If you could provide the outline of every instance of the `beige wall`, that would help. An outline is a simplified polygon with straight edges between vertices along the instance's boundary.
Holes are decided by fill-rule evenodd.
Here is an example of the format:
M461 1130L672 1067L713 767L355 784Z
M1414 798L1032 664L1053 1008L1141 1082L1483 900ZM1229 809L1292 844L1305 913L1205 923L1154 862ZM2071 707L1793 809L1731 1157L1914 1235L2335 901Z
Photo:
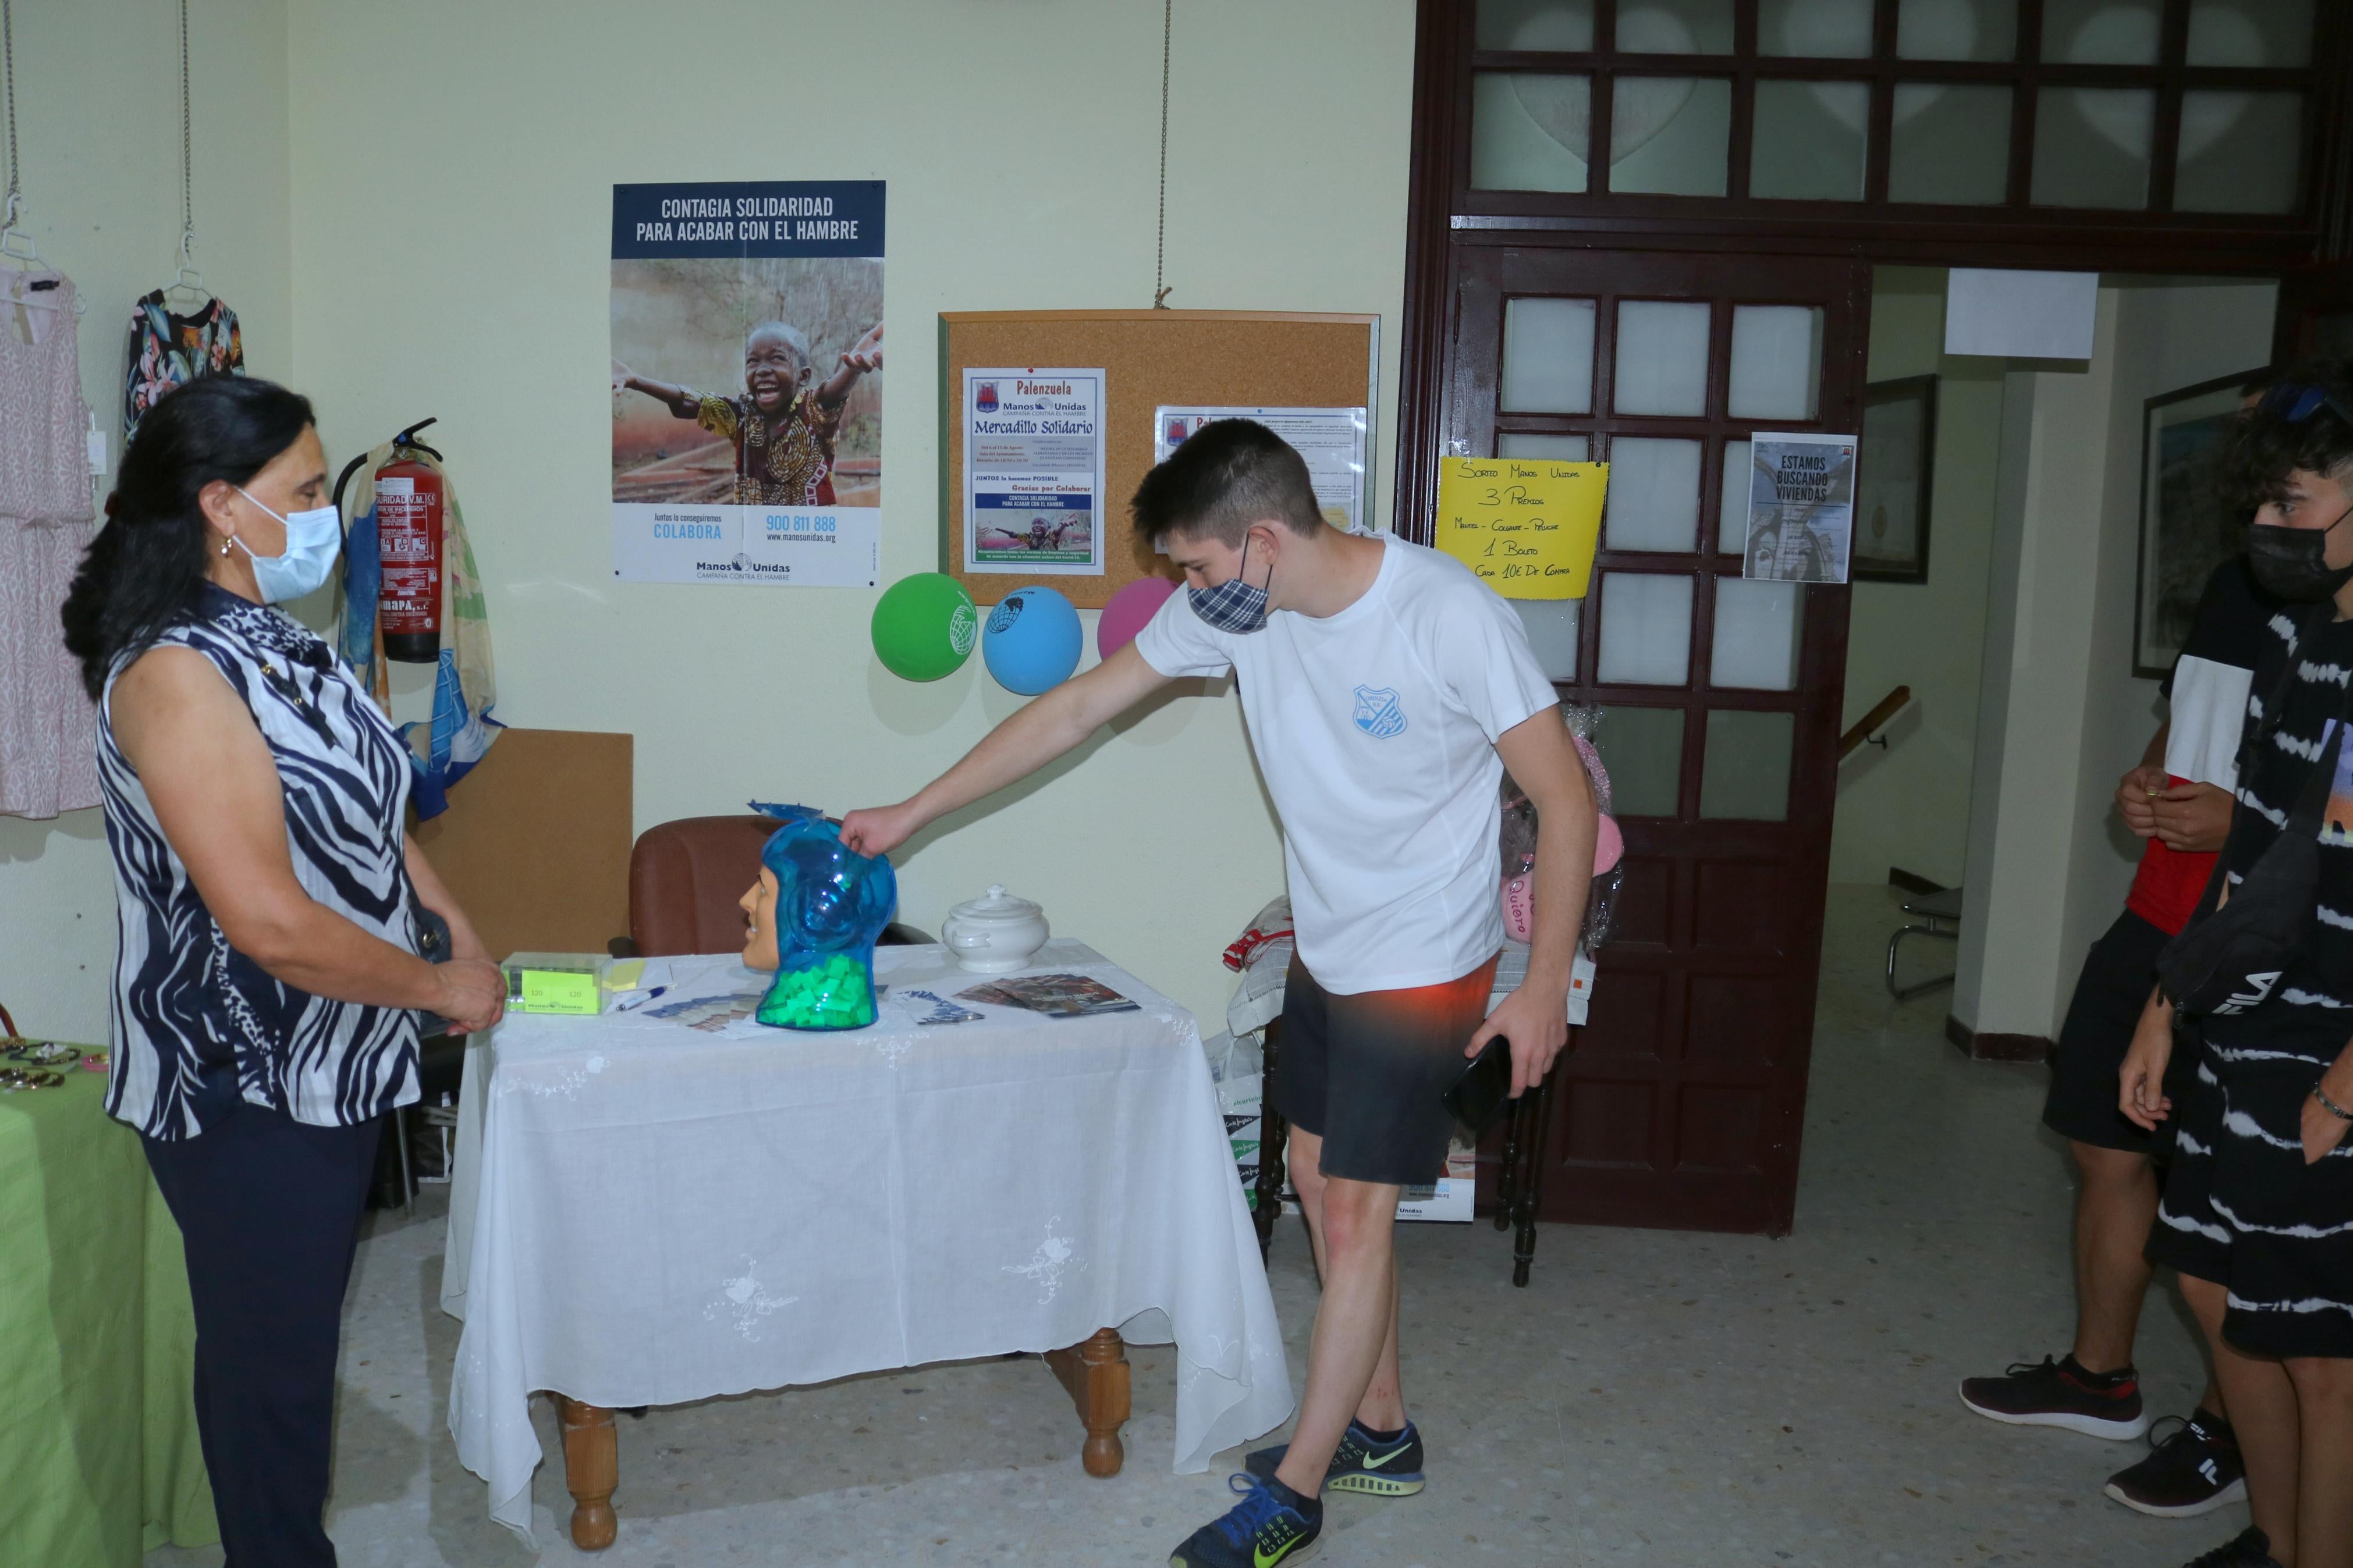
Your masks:
M393 26L379 5L322 0L299 7L292 26L297 384L319 399L330 448L347 455L428 414L460 489L488 593L504 720L527 726L635 731L638 825L772 797L842 808L906 795L1018 706L974 661L938 686L912 686L881 672L867 646L873 592L615 584L608 539L607 347L610 185L618 181L880 177L889 183L882 567L886 580L938 564L935 318L944 310L1148 306L1153 293L1161 31L1157 8L1043 0L1015 5L884 0L833 8L723 0L669 14L625 4L409 4ZM1177 9L1172 71L1167 270L1174 306L1378 311L1394 387L1410 117L1412 6L1404 0L1193 0ZM1180 695L997 804L963 814L901 857L903 919L935 931L945 909L997 880L1043 902L1058 931L1089 941L1195 1010L1219 1016L1229 983L1219 954L1282 880L1278 840L1229 690ZM1391 472L1393 405L1382 408L1376 476Z
M177 264L181 196L178 35L174 10L142 0L86 0L13 8L25 221L45 261L71 276L90 306L78 334L84 392L119 460L124 330L135 298L170 281ZM194 7L191 61L197 260L209 285L239 314L249 369L280 378L292 372L286 20L283 0L206 0ZM84 1040L103 1039L115 934L111 870L100 812L92 807L43 822L0 816L0 998L24 1029Z
M1852 589L1843 724L1852 725L1894 686L1910 686L1913 704L1889 726L1887 748L1862 747L1841 766L1831 847L1831 881L1883 883L1892 867L1957 886L1964 874L1989 558L1993 537L1994 469L2000 444L2002 368L1998 361L1942 354L1945 269L1888 267L1874 270L1868 374L1873 382L1934 374L1938 376L1928 581L1920 584L1859 582Z
M1967 879L1968 893L1953 1015L1979 1032L2053 1036L2087 947L2120 910L2139 847L2116 819L2111 795L2117 775L2137 761L2161 715L2156 683L2131 678L2132 607L2137 552L2141 410L2147 396L2263 363L2268 353L2274 285L2110 279L2100 287L2094 356L2083 367L2010 371L2006 392Z

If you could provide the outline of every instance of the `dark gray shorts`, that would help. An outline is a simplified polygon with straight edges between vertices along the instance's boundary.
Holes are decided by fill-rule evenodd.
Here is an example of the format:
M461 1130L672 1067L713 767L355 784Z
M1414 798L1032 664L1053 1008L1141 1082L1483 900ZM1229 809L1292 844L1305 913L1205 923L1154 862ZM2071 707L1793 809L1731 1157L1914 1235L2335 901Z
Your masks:
M1441 984L1344 994L1327 993L1295 956L1288 972L1272 1105L1292 1125L1323 1139L1321 1164L1324 1177L1408 1186L1430 1184L1440 1174L1454 1121L1441 1098L1469 1063L1464 1048L1487 1015L1496 965L1493 957L1469 975Z

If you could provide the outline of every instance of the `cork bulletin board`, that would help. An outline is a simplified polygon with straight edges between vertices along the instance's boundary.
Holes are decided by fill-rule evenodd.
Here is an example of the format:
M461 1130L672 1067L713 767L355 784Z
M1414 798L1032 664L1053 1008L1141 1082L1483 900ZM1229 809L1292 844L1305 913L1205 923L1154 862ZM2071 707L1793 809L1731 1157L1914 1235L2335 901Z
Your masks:
M1047 582L1081 608L1101 608L1120 588L1143 576L1167 574L1166 562L1134 539L1125 503L1153 463L1155 407L1187 405L1365 407L1368 423L1377 408L1378 316L1322 313L1134 310L942 313L940 320L940 570L955 576L984 606L1032 582ZM1103 575L1025 576L1018 569L967 573L963 568L963 374L967 366L1103 366L1105 495L1099 500L1107 568ZM1368 425L1366 494L1369 504L1376 432Z

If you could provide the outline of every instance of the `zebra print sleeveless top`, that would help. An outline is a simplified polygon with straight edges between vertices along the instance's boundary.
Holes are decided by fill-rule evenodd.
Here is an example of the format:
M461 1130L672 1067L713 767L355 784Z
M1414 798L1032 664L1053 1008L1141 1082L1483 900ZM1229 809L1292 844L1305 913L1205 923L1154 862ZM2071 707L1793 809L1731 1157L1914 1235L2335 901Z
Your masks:
M160 827L140 778L115 742L110 707L113 682L143 648L118 659L99 708L99 763L107 832L117 873L119 943L110 1019L113 1060L105 1107L111 1115L164 1142L195 1136L239 1099L316 1125L357 1125L417 1097L417 1026L411 1011L328 1000L279 982L230 945ZM408 749L323 641L285 616L207 584L195 616L155 640L204 654L246 702L279 767L292 868L314 901L405 951L415 951L403 832L411 771Z

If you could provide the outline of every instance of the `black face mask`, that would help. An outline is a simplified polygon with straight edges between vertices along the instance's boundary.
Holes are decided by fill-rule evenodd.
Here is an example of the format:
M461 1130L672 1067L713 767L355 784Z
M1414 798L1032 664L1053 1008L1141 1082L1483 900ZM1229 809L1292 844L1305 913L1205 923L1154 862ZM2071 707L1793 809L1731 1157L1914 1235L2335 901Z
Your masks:
M2259 586L2276 596L2293 602L2316 602L2328 598L2353 578L2353 565L2332 569L2324 563L2327 535L2353 514L2351 510L2322 530L2295 529L2281 525L2255 525L2250 529L2247 550L2250 568Z

